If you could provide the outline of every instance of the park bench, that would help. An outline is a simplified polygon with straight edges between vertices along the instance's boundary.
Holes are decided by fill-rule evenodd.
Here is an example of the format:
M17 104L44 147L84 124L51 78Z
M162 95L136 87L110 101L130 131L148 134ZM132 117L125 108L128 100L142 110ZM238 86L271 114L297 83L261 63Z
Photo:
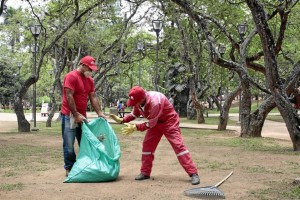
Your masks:
M118 111L118 114L122 119L126 113L127 114L131 113L131 111Z
M118 111L118 115L122 118L126 115L124 114L128 114L132 112L130 111ZM140 114L140 118L143 118L142 114L141 116Z

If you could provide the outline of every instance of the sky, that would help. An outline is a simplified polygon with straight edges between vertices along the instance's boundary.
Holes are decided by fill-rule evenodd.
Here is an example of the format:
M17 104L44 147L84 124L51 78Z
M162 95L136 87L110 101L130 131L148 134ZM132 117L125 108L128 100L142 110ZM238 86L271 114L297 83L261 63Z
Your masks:
M24 8L28 8L30 7L27 1L17 0L9 0L5 2L5 5L7 5L7 7L11 7L15 9L18 9L20 7ZM41 4L40 5L44 4L45 0L35 0L31 1L31 2L33 6L37 5ZM0 23L3 23L4 20L2 15L0 18Z
M29 7L29 6L28 2L23 0L24 1L20 0L9 0L5 3L8 7L12 7L16 9L20 7L20 6L25 7ZM31 1L33 5L42 4L46 1L43 0L33 0L35 1Z
M9 7L14 7L12 8L17 9L20 7L24 8L28 8L30 7L27 1L23 0L7 0L5 4ZM144 20L140 22L145 24L141 25L143 26L137 27L136 33L142 30L148 31L152 29L152 24L151 22L147 22L145 23L145 18ZM150 5L145 3L144 3L140 9L139 7L139 9L136 16L137 16L132 19L134 22L138 16L141 16L143 15L145 11L149 8ZM122 9L121 13L124 14L130 10L130 6L128 2L123 0L120 0L121 9ZM42 5L49 0L32 0L30 1L34 7L39 5L39 6L43 7ZM3 23L3 18L1 15L0 19L0 23ZM160 33L160 36L163 36L163 29ZM155 32L148 32L151 34L155 35Z

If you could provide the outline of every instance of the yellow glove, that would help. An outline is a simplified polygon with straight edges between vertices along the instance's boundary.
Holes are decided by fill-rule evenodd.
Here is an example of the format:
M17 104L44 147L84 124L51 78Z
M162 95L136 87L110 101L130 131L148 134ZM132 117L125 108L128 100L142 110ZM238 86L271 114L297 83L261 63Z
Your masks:
M137 128L135 124L124 123L125 126L126 124L126 127L122 128L122 134L126 135L130 135L131 134L135 131L137 130Z
M115 121L120 124L121 123L123 122L123 119L113 114L110 114L110 117Z

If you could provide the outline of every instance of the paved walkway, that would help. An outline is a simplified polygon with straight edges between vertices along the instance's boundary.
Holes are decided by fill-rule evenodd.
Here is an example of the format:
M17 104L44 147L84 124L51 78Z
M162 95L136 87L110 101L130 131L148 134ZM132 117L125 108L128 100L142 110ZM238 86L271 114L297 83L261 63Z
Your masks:
M266 120L262 131L262 137L268 137L287 140L290 140L290 137L286 127L285 123L277 122ZM199 129L210 129L215 130L217 129L217 125L200 124L182 123L181 122L180 127L184 128ZM15 113L0 113L0 123L11 122L15 121L16 122L17 122L17 118ZM229 130L234 130L238 132L239 134L240 130L240 126L227 126L228 131ZM38 113L37 112L36 119L38 121L46 121L48 117L43 117ZM32 118L32 113L25 113L25 117L29 122ZM238 116L235 114L230 114L230 119L237 121L238 121ZM88 113L88 118L95 118L97 114L93 113ZM54 120L58 117L58 113L57 112L54 116ZM115 122L110 119L107 120L111 123ZM276 113L271 113L276 116Z

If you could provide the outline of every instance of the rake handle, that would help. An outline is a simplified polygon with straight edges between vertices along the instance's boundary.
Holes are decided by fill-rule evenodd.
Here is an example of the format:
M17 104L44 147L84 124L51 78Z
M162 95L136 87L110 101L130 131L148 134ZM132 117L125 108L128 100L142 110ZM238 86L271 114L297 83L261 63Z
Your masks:
M231 171L225 178L213 186L218 187L219 186L227 180L233 173L233 171Z

